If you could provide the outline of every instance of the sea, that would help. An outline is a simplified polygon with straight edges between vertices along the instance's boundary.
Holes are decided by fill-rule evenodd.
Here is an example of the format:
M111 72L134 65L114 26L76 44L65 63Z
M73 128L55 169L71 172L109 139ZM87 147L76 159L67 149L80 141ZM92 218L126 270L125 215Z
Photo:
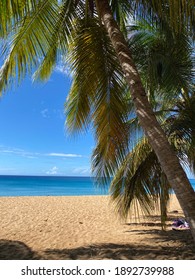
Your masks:
M75 196L98 195L108 195L108 187L103 186L96 187L95 180L91 177L78 177L46 176L14 176L0 175L0 196L61 196Z
M0 178L0 197L7 196L5 197L14 196L73 196L77 196L100 195L108 195L109 191L109 186L105 187L101 186L97 187L92 177L76 177L42 176L13 176L1 175ZM195 191L195 179L190 179L191 184Z

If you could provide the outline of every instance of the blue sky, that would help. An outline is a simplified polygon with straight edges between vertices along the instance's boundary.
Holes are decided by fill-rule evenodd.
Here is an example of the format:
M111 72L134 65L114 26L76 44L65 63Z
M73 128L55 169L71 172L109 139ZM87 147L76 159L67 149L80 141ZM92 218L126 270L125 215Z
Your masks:
M70 78L62 73L60 66L53 74L47 83L32 83L31 77L27 77L18 88L10 90L0 98L0 175L33 175L86 176L90 176L90 159L94 144L92 133L88 132L84 132L74 137L67 134L65 127L64 105L71 83ZM195 177L187 170L187 174L190 179Z
M32 84L31 77L27 77L18 88L13 89L2 96L0 100L0 175L50 175L73 176L90 176L90 158L94 143L92 135L90 132L77 135L73 137L67 134L65 127L64 103L66 99L71 82L69 77L56 70L47 83L40 83Z

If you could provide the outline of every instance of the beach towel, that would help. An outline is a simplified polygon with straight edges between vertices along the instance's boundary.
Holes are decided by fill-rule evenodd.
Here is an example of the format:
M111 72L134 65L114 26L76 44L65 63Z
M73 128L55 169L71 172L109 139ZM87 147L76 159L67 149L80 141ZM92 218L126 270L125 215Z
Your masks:
M175 219L173 222L172 227L173 230L186 230L190 228L188 223L185 219L181 218L177 218L179 219Z

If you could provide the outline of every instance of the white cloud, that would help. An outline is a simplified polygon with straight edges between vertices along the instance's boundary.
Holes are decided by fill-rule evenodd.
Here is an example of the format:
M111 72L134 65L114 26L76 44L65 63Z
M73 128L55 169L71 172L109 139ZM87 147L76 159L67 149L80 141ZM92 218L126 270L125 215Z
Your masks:
M59 157L71 157L75 158L78 157L82 157L82 155L76 154L72 154L58 153L51 153L47 154L48 156Z
M41 112L42 117L43 115L43 118L48 118L49 116L49 111L46 107L46 109L43 109Z
M16 155L28 158L38 158L36 157L41 154L37 153L34 153L28 152L24 150L15 148L7 147L5 147L1 146L0 149L0 153L4 154L5 152L5 154Z
M29 152L24 150L11 147L0 146L0 154L7 154L19 156L24 157L31 159L42 157L52 157L69 158L85 158L85 156L79 154L65 153L59 153L53 152L44 154L44 153L33 152Z
M69 77L71 77L71 72L70 65L67 65L69 64L63 61L63 57L61 57L61 62L58 63L55 68L55 71Z
M48 171L47 170L46 174L51 175L56 175L58 170L59 169L55 166L53 167Z
M87 166L83 167L79 167L74 169L73 172L74 174L81 175L91 175L91 169Z

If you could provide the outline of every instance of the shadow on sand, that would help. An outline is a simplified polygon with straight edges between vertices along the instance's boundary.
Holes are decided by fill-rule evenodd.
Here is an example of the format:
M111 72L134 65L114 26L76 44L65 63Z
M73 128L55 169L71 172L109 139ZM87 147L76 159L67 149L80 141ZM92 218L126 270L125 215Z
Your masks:
M24 242L1 239L0 242L0 260L29 260L33 258L34 254L32 250L25 244L23 243Z
M155 230L156 237L151 240L151 246L141 244L137 245L133 244L115 244L111 243L101 244L93 244L89 246L84 246L75 248L53 249L49 248L42 251L34 251L22 242L9 240L0 240L0 260L91 260L139 260L143 259L148 260L170 260L175 259L179 260L195 259L195 250L190 232L179 232ZM136 234L147 234L149 230L138 230ZM180 242L180 246L176 246L176 241L178 245L178 241Z
M63 249L59 250L55 249L48 249L42 252L46 259L70 259L74 260L79 259L94 259L99 260L103 259L118 260L137 260L141 259L150 260L154 259L158 260L163 259L167 260L170 259L179 259L183 260L188 259L195 260L195 249L192 237L191 236L190 231L180 232L176 232L172 230L167 231L163 231L159 229L151 230L137 230L137 234L145 234L147 235L149 231L157 236L151 239L151 246L143 244L115 244L111 243L101 244L94 244L89 246L83 247L79 247L71 249ZM176 246L178 243L179 240L180 245ZM133 232L130 229L129 232Z

